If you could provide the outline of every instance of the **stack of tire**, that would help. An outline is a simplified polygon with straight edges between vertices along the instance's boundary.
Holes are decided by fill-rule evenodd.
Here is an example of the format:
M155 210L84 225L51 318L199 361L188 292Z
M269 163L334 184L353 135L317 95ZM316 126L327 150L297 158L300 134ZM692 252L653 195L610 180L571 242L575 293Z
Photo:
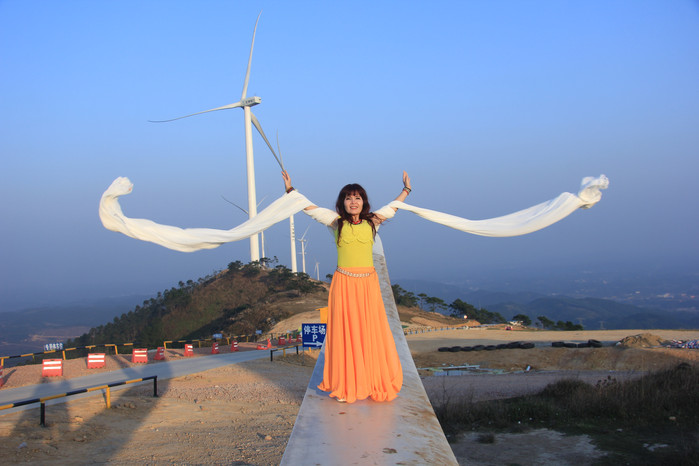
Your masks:
M486 345L464 346L441 347L437 349L440 352L457 352L462 351L466 352L475 351L489 351L505 349L531 349L535 347L534 343L526 342L512 342L495 345Z
M552 347L563 348L563 347L568 348L589 348L587 347L595 348L599 348L603 346L601 342L597 340L591 339L586 342L577 343L573 342L566 342L560 341L552 342L551 345Z

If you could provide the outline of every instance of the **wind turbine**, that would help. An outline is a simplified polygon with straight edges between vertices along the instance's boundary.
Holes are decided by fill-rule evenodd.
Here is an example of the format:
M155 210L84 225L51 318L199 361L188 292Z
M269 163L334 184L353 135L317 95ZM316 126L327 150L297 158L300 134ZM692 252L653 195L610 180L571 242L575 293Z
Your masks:
M265 252L265 245L264 232L263 230L260 234L261 254L261 258L265 258L266 257ZM223 196L221 196L225 201L231 204L246 214L249 212L238 205L227 199ZM258 208L267 197L266 195L260 202L258 202L257 206ZM265 264L261 265L265 266Z
M302 255L302 270L305 275L306 272L306 249L307 241L305 238L307 232L309 227L308 226L301 238L297 240L301 243Z
M319 263L316 259L315 261L315 264L314 271L316 275L316 279L319 281L320 281L319 274Z
M210 112L240 107L244 109L244 121L247 173L248 203L248 214L250 219L257 215L257 205L255 187L254 165L252 137L252 126L253 124L272 152L279 165L284 168L267 138L259 122L251 110L251 107L261 103L261 98L257 96L247 97L247 93L256 31L261 11L257 18L253 33L248 63L241 98L238 102L168 120L151 121L157 123L173 121ZM250 236L250 251L251 261L259 261L260 257L258 235Z

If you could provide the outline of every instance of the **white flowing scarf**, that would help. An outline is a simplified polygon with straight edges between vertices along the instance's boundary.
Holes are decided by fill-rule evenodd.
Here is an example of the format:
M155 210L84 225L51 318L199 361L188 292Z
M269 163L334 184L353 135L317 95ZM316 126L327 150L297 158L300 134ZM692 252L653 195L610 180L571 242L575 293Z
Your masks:
M283 195L251 219L229 230L201 228L183 228L159 224L147 219L133 219L124 215L118 201L119 197L130 193L134 186L126 177L118 177L103 194L99 206L99 216L105 228L140 240L152 242L170 249L185 252L216 248L222 244L242 240L254 235L314 204L296 190ZM522 235L544 228L564 218L579 208L589 208L601 199L601 189L607 189L609 182L605 176L584 178L580 190L577 195L566 192L551 200L505 216L484 220L471 220L440 212L394 201L375 212L390 218L394 208L411 211L423 218L464 232L478 235L502 237ZM329 225L338 215L331 210L318 208L304 212L320 222Z
M524 235L547 227L563 219L579 208L590 208L601 199L600 189L606 189L610 181L602 174L599 178L587 177L583 179L580 190L577 195L565 192L555 198L526 209L504 216L483 220L471 220L427 209L412 206L399 201L392 201L388 206L410 211L425 219L465 232L477 235L496 237L506 237Z

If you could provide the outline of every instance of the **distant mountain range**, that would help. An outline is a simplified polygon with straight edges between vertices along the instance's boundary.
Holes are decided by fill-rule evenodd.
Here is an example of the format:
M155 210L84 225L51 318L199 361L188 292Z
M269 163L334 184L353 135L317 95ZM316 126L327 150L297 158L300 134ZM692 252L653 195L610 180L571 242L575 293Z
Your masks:
M471 304L477 308L485 308L492 312L497 312L509 319L518 314L525 314L535 322L538 317L543 315L554 321L569 321L582 324L586 329L646 329L699 328L699 310L670 310L634 305L610 299L587 297L573 297L527 292L510 292L479 290L472 290L461 286L418 280L404 280L394 282L403 288L416 294L424 294L441 298L448 304L458 298Z
M534 322L542 315L554 321L568 321L581 324L587 329L642 329L699 328L695 276L689 276L687 280L658 279L646 288L635 285L615 287L613 298L604 297L611 290L605 280L585 280L574 277L558 280L569 284L570 296L538 291L491 291L475 288L473 284L465 285L450 284L420 280L400 279L392 281L408 291L440 298L449 304L458 298L476 307L499 313L509 320L516 314L526 314ZM91 328L123 320L137 304L153 301L153 296L147 295L118 297L87 301L69 305L40 307L11 312L0 312L0 355L13 355L41 351L46 343L65 341L87 332ZM540 284L535 286L531 289L546 290ZM555 284L553 279L548 286Z
M85 332L92 327L109 322L114 318L130 310L137 304L151 297L142 295L99 299L68 305L39 307L9 312L0 312L0 355L14 355L42 351L44 344L63 341Z

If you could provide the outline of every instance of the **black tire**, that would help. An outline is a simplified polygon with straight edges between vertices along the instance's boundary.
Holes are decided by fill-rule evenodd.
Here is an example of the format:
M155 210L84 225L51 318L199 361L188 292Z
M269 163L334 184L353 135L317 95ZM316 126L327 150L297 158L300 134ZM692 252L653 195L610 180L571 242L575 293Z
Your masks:
M473 351L473 348L470 346L463 346L462 348L461 346L461 351L468 352Z
M438 347L438 352L448 352L450 348L448 347L440 347L439 349Z
M459 346L456 346L449 348L449 351L452 352L457 352L461 351L461 347Z
M511 342L506 344L506 347L510 349L514 349L519 348L519 344L520 346L521 342L514 341L516 342Z
M590 347L589 343L585 342L581 343L578 343L577 346L579 348L585 348Z
M603 346L601 342L597 340L593 339L588 340L589 347L599 348Z
M497 349L495 345L488 345L487 347L486 345L484 349L487 351L491 351Z
M576 343L567 342L563 345L567 348L576 348L578 347Z
M498 344L496 347L496 349L500 350L501 349L507 349L508 347L508 345L506 344Z
M558 347L556 348L564 347L565 345L565 343L561 341L556 341L558 342L552 342L551 345L553 347Z
M531 349L535 347L534 343L528 342L526 343L522 343L518 346L522 349Z
M473 351L481 351L485 349L485 346L483 345L477 345L473 347Z

